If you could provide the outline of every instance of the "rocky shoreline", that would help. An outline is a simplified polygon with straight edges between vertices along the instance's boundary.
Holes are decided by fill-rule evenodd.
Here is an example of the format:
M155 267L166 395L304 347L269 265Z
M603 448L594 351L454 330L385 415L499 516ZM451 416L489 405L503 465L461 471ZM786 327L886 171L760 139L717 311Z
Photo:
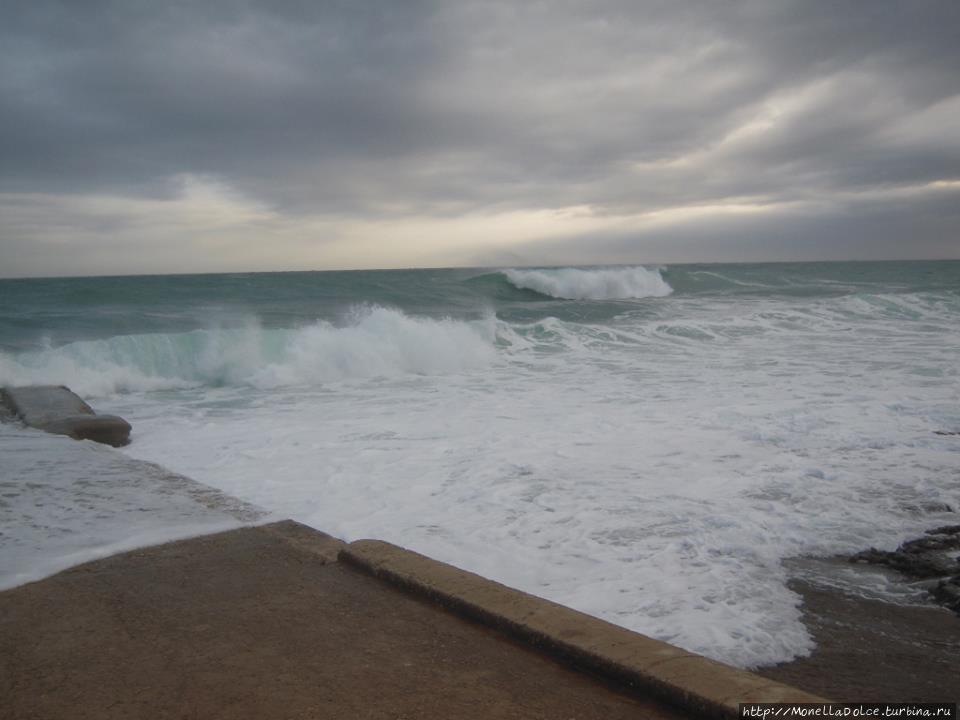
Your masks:
M883 551L872 548L856 554L850 558L850 562L887 566L911 579L929 582L928 592L935 602L960 615L960 529L960 525L949 525L926 531L925 536L902 543L895 551Z
M786 663L755 669L756 674L841 702L960 702L960 619L940 607L900 604L858 596L797 578L788 585L802 597L803 621L817 646L810 656Z
M842 702L960 702L960 580L960 525L945 525L925 532L923 536L904 542L894 552L871 548L846 557L797 561L798 574L789 586L802 597L803 620L817 646L811 656L756 670L758 674ZM853 589L818 581L812 566L824 571L826 576L850 564L888 570L891 581L925 591L929 604L903 604L857 594ZM946 505L937 511L953 512Z

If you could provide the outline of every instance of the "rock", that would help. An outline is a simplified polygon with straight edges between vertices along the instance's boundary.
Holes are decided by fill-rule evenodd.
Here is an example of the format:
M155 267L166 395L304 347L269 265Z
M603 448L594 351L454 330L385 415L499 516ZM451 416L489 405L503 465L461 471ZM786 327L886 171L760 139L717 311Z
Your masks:
M930 535L950 535L957 536L960 541L960 525L950 525L926 531L925 534Z
M957 563L933 553L903 551L899 549L893 552L883 551L872 548L857 554L850 558L851 562L857 562L884 565L913 578L924 579L942 577L958 570Z
M911 503L902 505L903 509L921 515L939 513L951 513L955 512L954 508L947 503L932 501L925 501L915 504Z
M951 556L949 552L960 549L960 525L950 525L926 531L925 536L905 542L895 551L883 551L872 548L850 556L850 562L867 563L887 566L909 577L924 580L943 578L938 584L928 590L935 601L960 615L960 556Z
M942 581L929 591L937 602L960 615L960 574L949 579Z
M898 549L898 552L915 555L956 549L960 549L960 535L946 534L938 534L940 533L906 542Z

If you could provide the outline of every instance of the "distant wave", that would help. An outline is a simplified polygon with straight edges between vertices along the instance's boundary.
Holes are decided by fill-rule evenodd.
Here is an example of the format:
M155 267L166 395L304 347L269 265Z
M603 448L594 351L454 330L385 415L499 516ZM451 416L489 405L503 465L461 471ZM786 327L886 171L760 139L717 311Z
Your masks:
M379 307L357 307L348 325L339 327L323 321L296 329L265 329L254 323L238 328L117 336L101 340L75 342L42 351L12 355L0 353L0 384L64 383L82 394L100 395L126 391L142 391L224 385L248 385L265 388L404 374L437 375L463 371L488 364L496 356L494 320L471 322L411 317L398 310Z
M565 268L534 270L510 269L503 271L503 275L517 288L531 290L554 298L578 300L602 300L633 299L651 297L663 297L671 294L674 290L663 278L659 269L649 269L641 267L591 269Z

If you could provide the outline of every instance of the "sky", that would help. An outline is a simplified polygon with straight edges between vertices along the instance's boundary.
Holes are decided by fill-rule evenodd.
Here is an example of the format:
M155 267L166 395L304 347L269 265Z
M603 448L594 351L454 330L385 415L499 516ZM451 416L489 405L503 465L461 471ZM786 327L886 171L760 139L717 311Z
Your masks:
M481 1L361 0L62 0L6 0L0 10L0 277L363 268L937 258L960 258L960 3L955 0L709 0Z

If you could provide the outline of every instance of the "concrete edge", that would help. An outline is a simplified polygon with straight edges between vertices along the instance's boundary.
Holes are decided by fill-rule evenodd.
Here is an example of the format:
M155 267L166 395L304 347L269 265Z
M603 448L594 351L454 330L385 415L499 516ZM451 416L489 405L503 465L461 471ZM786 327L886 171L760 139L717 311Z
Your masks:
M324 564L336 563L339 559L339 555L347 545L341 540L292 520L283 520L255 526L270 536L282 541L292 548L318 559Z
M566 662L626 686L655 695L685 710L722 718L738 718L738 702L828 702L822 698L709 659L543 599L528 594L383 541L359 540L341 548L338 559L401 589L429 599L458 614L483 623Z

